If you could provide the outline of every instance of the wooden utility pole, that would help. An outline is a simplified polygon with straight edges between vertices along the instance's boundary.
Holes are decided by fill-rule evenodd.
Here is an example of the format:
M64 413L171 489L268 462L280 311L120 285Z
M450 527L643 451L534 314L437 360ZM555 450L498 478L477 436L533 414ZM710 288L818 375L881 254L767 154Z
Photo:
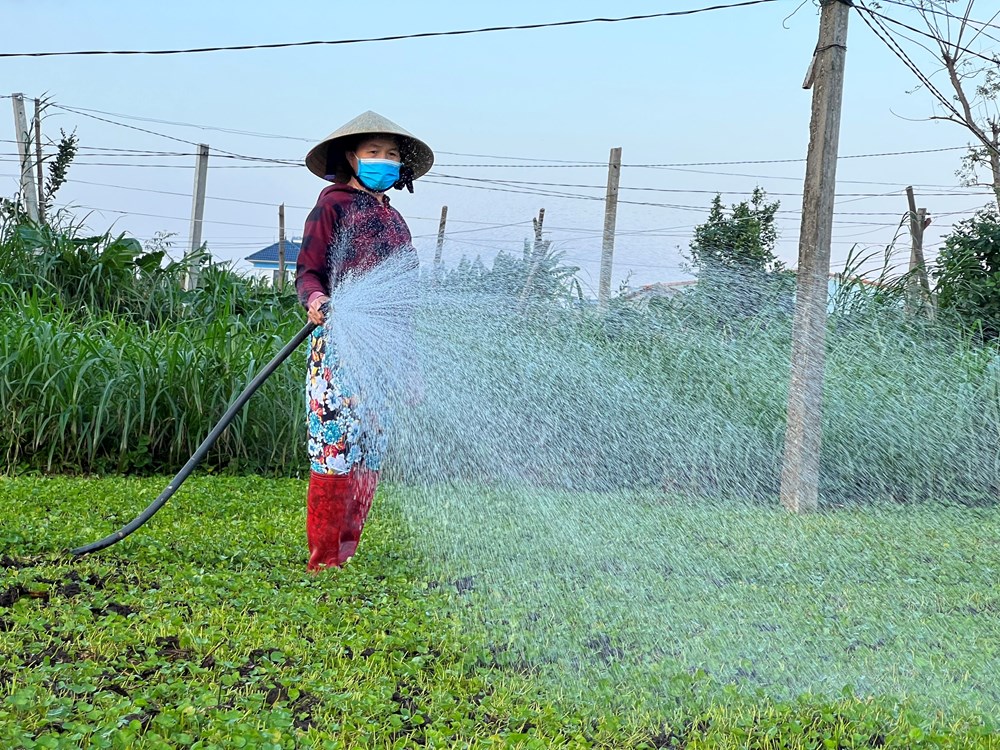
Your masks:
M545 209L541 207L537 218L533 218L532 221L535 238L534 238L536 254L537 256L537 251L542 244L542 237L543 225L545 214Z
M34 122L35 146L37 177L38 209L39 221L44 223L45 217L44 175L43 168L42 145L41 110L41 103L39 99L35 97L34 102Z
M929 282L923 251L923 237L925 228L929 225L926 208L917 208L912 186L907 186L906 191L908 202L911 243L911 254L909 266L909 271L915 274L917 279L915 283L911 279L911 298L920 300L918 307L929 313L932 309Z
M542 240L545 209L541 207L537 218L533 217L532 221L534 232L534 241L531 254L531 263L525 283L518 301L517 311L522 310L537 272L538 268L548 249L549 243ZM527 256L528 244L526 239L525 250Z
M609 300L612 274L615 231L621 163L621 147L611 148L609 164L602 252L599 286L599 307L606 308Z
M434 268L436 274L442 263L443 248L446 226L448 207L445 205L442 206L438 232L437 237L437 241L434 259Z
M822 423L821 414L825 357L825 330L829 291L830 246L831 242L848 23L851 6L850 0L821 0L819 39L804 87L813 87L812 108L799 243L796 302L792 338L791 374L780 495L783 506L792 512L808 512L818 508L818 496Z
M198 147L194 181L192 214L190 236L189 259L185 288L189 290L197 287L200 265L200 260L196 256L202 245L202 230L206 193L209 146L201 143Z
M34 172L32 168L30 143L32 139L27 123L23 95L15 92L12 97L15 130L21 169L20 192L27 214L32 221L38 222L39 218Z
M277 287L280 291L284 289L285 279L285 226L284 203L279 205L278 213L279 221L278 258Z

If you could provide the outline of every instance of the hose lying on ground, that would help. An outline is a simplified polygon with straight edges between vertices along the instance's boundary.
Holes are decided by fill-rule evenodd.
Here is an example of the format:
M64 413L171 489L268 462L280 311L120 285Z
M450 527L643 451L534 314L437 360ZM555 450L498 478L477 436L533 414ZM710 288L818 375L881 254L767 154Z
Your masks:
M317 326L310 322L299 331L253 380L232 404L218 423L200 445L196 451L163 491L144 511L128 524L112 534L92 543L70 550L71 555L80 556L104 549L120 541L135 531L148 521L167 501L188 477L253 394L312 332Z

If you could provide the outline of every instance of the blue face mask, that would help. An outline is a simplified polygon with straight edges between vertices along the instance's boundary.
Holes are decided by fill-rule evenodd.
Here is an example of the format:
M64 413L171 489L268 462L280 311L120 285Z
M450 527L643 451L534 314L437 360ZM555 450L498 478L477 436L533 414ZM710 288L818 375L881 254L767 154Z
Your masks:
M389 189L398 181L400 174L400 163L389 159L362 159L358 158L357 176L362 185L374 192L383 192Z

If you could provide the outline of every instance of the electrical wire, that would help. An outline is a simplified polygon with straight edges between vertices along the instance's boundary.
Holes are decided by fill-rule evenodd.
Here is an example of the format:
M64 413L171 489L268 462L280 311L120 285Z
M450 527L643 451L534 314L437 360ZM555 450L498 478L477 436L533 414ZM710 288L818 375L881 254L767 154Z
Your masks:
M203 145L195 142L121 122L91 114L61 104L49 103L52 107L120 127L156 136L173 141L195 146ZM298 166L300 164L292 160L285 160L251 156L241 154L234 152L218 149L214 149L216 154L230 156L245 160L268 163L272 163Z
M940 15L950 20L955 20L970 25L974 28L978 27L977 35L981 34L994 41L1000 43L1000 38L987 33L984 29L995 29L1000 30L1000 26L989 22L978 21L974 19L955 16L947 11L921 5L917 6L897 0L881 0L885 3L907 8L911 10L917 10L921 15L925 13L934 16ZM991 21L999 15L1000 11L991 18Z
M917 67L898 43L893 40L890 32L880 20L883 16L868 9L859 1L859 12L863 10L869 14L885 34L879 33L863 14L861 17L866 24L876 35L903 62L934 95L943 106L952 113L959 123L964 125L973 133L980 130L962 114L947 97L943 95ZM958 49L964 49L932 35L930 36L941 44L947 44ZM988 149L998 151L997 146L980 139L983 146ZM1000 66L1000 57L989 61ZM899 24L909 29L923 33L904 24ZM892 18L884 17L892 22Z
M745 160L636 164L622 164L622 168L663 168L709 166L745 165L796 163L806 163L806 158L790 158L786 159ZM436 164L440 167L522 168L527 167L555 168L564 167L595 167L606 168L608 164L597 162L567 162L552 164L534 164L530 165L483 163L475 164ZM847 155L838 155L838 160L844 160L934 153L966 149L968 146L958 146L927 149ZM561 160L530 159L523 157L497 156L484 156L484 158L503 159L524 159L530 161L559 161ZM469 154L470 157L479 155Z
M576 183L563 183L497 179L467 177L434 172L427 175L447 179L474 181L505 185L516 186L566 187L606 191L606 185L599 185ZM648 192L719 195L724 194L745 194L747 191L728 191L682 188L666 188L620 185L618 190L626 190ZM894 195L904 191L904 187L890 193L837 193L835 197L873 198ZM802 192L778 192L766 191L768 197L802 197ZM926 197L958 196L969 195L969 192L952 192L924 193ZM961 186L955 186L952 190L959 190Z
M872 16L890 23L932 40L955 50L960 51L981 59L989 63L996 65L1000 64L1000 57L988 57L976 51L941 38L931 33L912 26L884 14L876 12L860 3L858 9ZM949 15L950 19L957 17Z
M604 201L602 196L588 196L566 193L521 190L485 185L462 185L432 180L423 179L428 182L455 187L469 188L500 192L506 192L557 198L584 200L593 200ZM645 206L678 210L704 212L706 207L677 204L673 204L623 200L619 199L618 204ZM882 222L839 222L845 225L849 224L882 226ZM869 215L898 215L899 212L874 212ZM840 215L859 215L861 212L846 212ZM800 212L788 210L781 213L801 214Z
M1000 30L1000 25L993 24L988 22L983 22L972 19L964 19L948 12L947 10L941 10L930 7L919 6L899 0L880 0L884 3L894 5L923 13L928 13L934 15L940 15L953 20L963 21L967 23L986 28L991 28Z
M0 52L0 58L78 56L117 55L168 55L231 51L319 46L351 45L355 44L450 36L458 36L505 31L528 30L600 23L606 24L659 18L687 16L713 11L724 10L776 2L778 0L745 0L741 2L684 10L620 17L603 17L555 22L488 27L438 32L426 32L378 37L281 43L205 47L181 49L153 50L94 50L51 52Z
M127 216L137 216L180 221L187 223L191 221L191 217L180 217L148 213L113 209L92 206L73 204L56 204L56 207L68 209L79 209L101 213L112 213ZM259 225L242 222L234 222L204 219L203 218L202 223L207 224L214 224L254 228L273 229L268 225Z
M52 106L101 121L194 146L201 144L165 134L88 114L95 112L106 115L138 120L242 134L250 134L265 137L315 142L311 139L269 134L262 134L190 123L183 123L108 112L53 103ZM440 154L478 158L500 159L535 162L529 165L501 164L438 164L437 167L536 167L548 167L603 168L607 166L604 162L577 161L531 157L475 154L439 151ZM794 163L805 163L805 158L767 159L638 164L622 164L624 168L663 168ZM967 146L937 148L845 155L837 156L843 160L925 154L965 149ZM213 148L213 156L300 167L300 161L293 159L250 156ZM103 151L118 151L143 155L144 151L106 147L84 147L80 149L97 149ZM165 156L195 156L195 153L161 152ZM8 140L0 142L17 143ZM536 162L549 162L544 165Z
M517 181L500 181L483 178L459 177L451 175L437 174L438 177L473 181L481 183L505 185L512 183L516 185L540 185L544 184L557 185L568 187L576 187L605 190L600 186L578 185L552 183L528 183ZM706 210L706 206L697 206L678 204L657 204L662 206L686 210L702 211ZM853 212L853 215L890 215L895 216L899 212ZM658 191L667 189L651 188L630 188L636 190L647 190ZM574 197L603 200L600 196L578 196ZM836 214L851 215L851 212L835 212ZM788 213L793 211L785 210L778 213ZM569 198L569 194L559 194ZM683 191L671 191L667 192L685 192Z
M81 107L75 107L74 109L84 112L106 115L106 116L172 126L193 128L204 131L213 131L242 136L281 140L299 141L313 143L318 142L319 138L315 139L243 130L178 121L166 120L99 110Z
M143 169L181 169L190 170L194 169L195 165L171 164L133 163L121 163L74 161L74 166L86 167L90 166ZM251 165L210 165L210 169L273 169L292 168L299 165L263 164L253 164ZM0 158L0 162L10 162L19 161L19 159Z

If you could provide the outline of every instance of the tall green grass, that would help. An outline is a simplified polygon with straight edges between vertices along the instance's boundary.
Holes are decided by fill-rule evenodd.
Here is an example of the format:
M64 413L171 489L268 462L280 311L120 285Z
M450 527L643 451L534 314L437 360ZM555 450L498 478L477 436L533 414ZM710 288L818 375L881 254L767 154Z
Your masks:
M436 385L419 416L399 421L392 439L403 446L397 458L401 477L477 481L526 480L552 487L587 490L659 488L694 497L716 496L773 502L779 489L785 429L794 300L786 278L765 280L747 296L734 299L735 284L710 284L642 309L621 301L608 309L551 306L527 319L492 297L430 300L421 322L429 377ZM907 311L905 286L895 296L882 287L869 294L864 288L849 288L850 304L835 299L828 329L820 487L826 502L949 500L974 504L995 502L1000 493L1000 362L996 348L984 347Z
M237 394L305 321L291 290L281 292L198 257L169 262L162 242L144 248L128 237L84 234L78 225L36 226L0 216L0 465L6 472L32 470L78 472L169 472L181 467ZM427 327L456 340L434 342L446 358L482 359L476 387L544 400L560 389L591 393L594 406L629 399L633 421L616 427L633 441L629 460L643 470L620 474L623 481L699 494L772 498L777 488L784 434L794 283L783 277L706 284L693 292L640 309L619 300L605 313L570 299L557 257L538 286L557 290L521 311L522 274L510 286L506 309L469 307L465 322ZM968 502L987 502L1000 495L1000 358L996 347L980 345L906 311L903 284L878 286L848 285L831 307L824 413L823 492L828 500L956 498ZM306 470L303 398L304 351L300 351L266 383L205 460L207 468L294 475ZM454 433L454 417L425 411L410 420L415 430L391 436L403 452L427 455L436 435ZM594 409L569 409L547 428L551 440L599 441ZM552 370L508 366L534 347L575 366L571 377L557 383ZM461 476L481 470L473 439L445 458ZM596 481L613 473L622 453L601 451L583 467ZM447 293L482 294L481 272L465 285L459 268L441 283ZM201 265L201 287L185 292L179 283L191 262ZM507 257L497 262L498 274L512 263ZM454 389L454 379L436 385Z
M981 346L946 325L906 312L904 284L895 288L847 286L831 306L826 345L820 490L828 501L880 499L895 501L950 499L974 503L995 501L1000 495L1000 353L995 346ZM619 362L632 362L633 376L652 392L668 392L680 409L695 408L702 416L662 459L666 482L688 479L696 486L683 488L711 494L738 494L773 499L780 476L790 364L792 304L779 296L741 319L717 314L727 306L728 289L707 288L651 308L643 314L621 309L616 326L594 330L604 349Z
M0 310L0 445L7 468L94 472L169 471L183 464L234 398L295 331L298 321L290 320L267 333L225 317L156 328L101 315L82 320L64 311L46 311L33 297L25 297L16 305ZM301 395L304 354L272 376L220 439L205 461L209 467L283 472L300 463L304 433Z
M126 236L84 235L79 224L37 225L7 216L0 226L0 454L6 471L117 472L173 471L184 463L235 397L305 321L292 290L282 292L212 262L205 252L177 261L168 261L163 241L148 249ZM205 461L207 467L285 474L304 463L301 382L305 368L302 352L271 378L220 439ZM202 267L200 287L185 291L180 282L193 263Z

